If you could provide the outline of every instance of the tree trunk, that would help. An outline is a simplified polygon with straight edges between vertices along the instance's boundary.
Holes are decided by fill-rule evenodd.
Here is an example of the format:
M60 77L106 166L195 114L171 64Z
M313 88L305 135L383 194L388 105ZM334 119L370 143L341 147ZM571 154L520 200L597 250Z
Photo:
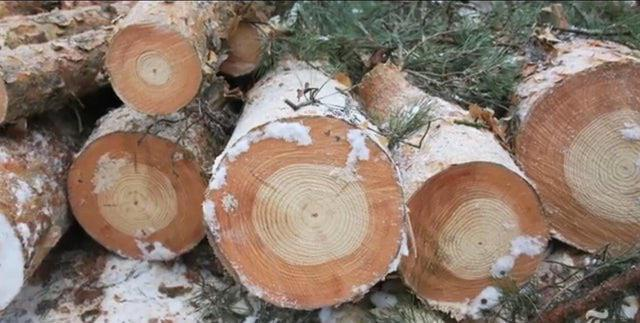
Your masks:
M216 138L206 126L197 106L192 106L180 112L160 118L153 118L126 107L115 109L102 118L71 168L68 183L70 204L77 220L90 235L108 249L127 257L150 260L169 260L192 249L204 236L201 205L206 184L207 172L220 148L222 138Z
M516 91L519 102L514 125L516 155L528 177L533 181L543 203L554 237L586 251L594 252L607 246L614 254L637 244L640 233L640 98L640 61L629 48L612 43L592 40L576 40L556 45L556 56L541 66L521 83Z
M409 256L402 259L401 270L405 283L430 304L458 318L478 315L481 293L494 284L496 278L510 277L518 282L523 282L533 275L542 255L548 235L541 208L535 193L509 155L502 147L491 132L463 124L473 122L465 111L459 107L438 98L431 97L410 84L398 68L390 64L379 64L365 76L358 89L365 107L384 127L415 115L422 109L428 109L431 122L414 133L393 151L394 159L399 163L408 204L415 243ZM536 251L526 255L518 251L514 244L527 241Z
M351 300L363 294L374 284L396 269L400 252L404 250L404 208L396 170L390 157L375 133L367 128L367 123L352 100L340 90L341 85L303 63L285 60L280 67L268 75L249 92L246 106L227 147L217 159L203 206L210 242L229 271L253 294L281 307L308 309L334 305Z
M105 30L95 30L76 35L69 38L54 41L47 43L21 46L13 50L0 50L0 73L2 77L0 81L0 123L12 121L42 112L63 108L73 99L96 90L108 82L102 73L103 59L110 33Z
M20 16L10 17L0 21L0 49L13 49L21 45L40 43L47 42L58 38L70 36L100 27L110 25L115 18L126 14L130 6L118 3L110 3L103 6L88 6L70 10L57 10L37 15L29 16Z
M139 111L149 114L169 114L186 106L198 93L202 84L210 83L220 63L218 57L221 47L221 39L225 33L225 26L233 14L235 3L219 1L214 2L188 1L165 2L141 1L136 4L118 26L119 30L112 40L106 56L106 65L111 77L112 86L119 97L129 106Z
M19 291L25 281L33 272L47 254L56 244L71 222L71 218L68 214L66 196L64 185L66 170L72 159L73 145L62 136L61 130L46 122L36 122L27 133L12 133L6 128L0 137L0 213L0 283L0 309L5 308Z
M21 0L19 1L4 1L0 2L0 18L11 16L20 15L30 15L39 14L44 12L49 11L57 7L60 1L27 1Z

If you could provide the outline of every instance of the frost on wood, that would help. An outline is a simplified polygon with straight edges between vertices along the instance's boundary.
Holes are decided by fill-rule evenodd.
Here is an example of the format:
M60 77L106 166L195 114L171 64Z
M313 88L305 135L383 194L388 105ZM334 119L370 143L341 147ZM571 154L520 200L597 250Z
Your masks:
M147 260L170 260L176 258L177 254L172 251L168 249L161 243L157 241L150 243L138 240L136 240L136 244L143 255L143 258Z
M480 319L483 310L487 310L492 308L498 304L500 300L502 293L497 287L489 286L482 290L482 292L470 303L469 310L467 314L474 319Z
M0 310L5 308L19 292L24 280L24 261L21 244L6 216L0 213L0 276L2 280L0 284Z
M347 158L347 168L354 168L358 160L369 160L369 150L366 144L366 136L362 130L354 129L350 129L347 134L347 138L351 146L351 150Z
M225 212L230 213L236 210L238 206L238 202L233 195L226 193L223 198L222 203L223 201L223 206L225 210Z
M219 238L219 233L220 227L218 222L216 218L215 209L215 205L213 201L206 199L203 203L203 210L204 220L208 227L210 231L211 230L214 237L217 241Z

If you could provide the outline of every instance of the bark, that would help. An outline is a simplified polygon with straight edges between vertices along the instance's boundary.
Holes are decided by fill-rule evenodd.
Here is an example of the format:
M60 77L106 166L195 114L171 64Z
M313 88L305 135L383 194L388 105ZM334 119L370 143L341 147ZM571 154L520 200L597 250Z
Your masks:
M0 18L18 15L30 15L39 14L53 9L57 7L60 1L2 1L0 4Z
M73 144L61 137L61 129L54 128L52 123L43 121L32 124L26 133L8 133L6 129L0 140L0 180L2 191L0 198L0 228L3 243L0 247L0 278L4 282L0 288L0 309L4 308L18 292L24 281L29 278L47 254L56 244L71 222L67 209L66 193L64 187L67 168L72 158Z
M378 135L368 128L369 124L340 85L309 66L295 61L285 61L251 90L237 126L226 148L216 160L203 207L210 243L227 269L254 295L282 307L308 309L339 304L360 296L397 267L400 253L404 251L404 210L396 170ZM305 82L311 90L304 98L302 94Z
M111 82L117 94L128 106L149 114L166 114L174 112L186 106L198 93L202 86L217 81L213 77L220 63L219 58L222 37L226 35L226 26L238 4L231 2L209 2L195 1L159 2L143 1L136 4L125 18L118 25L119 30L112 40L107 54L106 65L111 77Z
M479 295L495 283L495 278L509 277L521 284L532 276L541 259L541 253L545 246L548 234L539 203L534 191L512 159L491 132L474 125L475 121L462 108L438 98L429 96L409 83L398 68L390 64L379 64L363 78L358 90L365 108L385 131L391 131L387 126L399 119L407 119L422 109L428 109L428 124L418 129L392 151L395 161L399 164L405 194L410 212L409 216L415 242L409 256L404 258L400 268L405 283L431 305L450 314L457 319L479 315ZM525 255L514 253L511 247L512 241L523 236L533 238L540 250L537 254ZM500 259L514 261L502 267L497 263Z
M31 16L17 16L4 19L0 21L0 49L13 49L21 45L41 43L64 37L70 36L100 27L111 25L113 20L118 17L125 15L128 11L130 7L127 5L119 3L108 3L101 6L88 6L70 10L59 10Z
M218 109L225 102L219 101L203 107L192 106L178 113L159 118L149 117L126 106L112 111L103 117L72 166L68 183L71 207L77 220L90 235L108 249L126 257L150 260L169 260L190 250L204 237L204 231L199 206L202 202L208 170L218 152L224 138L216 137L205 125L204 117L199 110Z
M518 109L513 116L513 128L515 153L525 172L535 185L544 206L554 237L583 250L594 252L607 246L615 253L625 250L635 243L640 230L637 220L640 213L638 188L639 173L632 171L639 165L640 111L640 64L638 53L618 44L593 40L577 39L573 41L556 44L553 57L536 66L532 64L527 76L517 88Z
M107 84L107 80L102 72L103 59L110 33L108 30L98 29L47 43L21 46L13 50L0 50L0 73L2 77L0 81L0 122L10 122L42 112L60 109L70 102Z

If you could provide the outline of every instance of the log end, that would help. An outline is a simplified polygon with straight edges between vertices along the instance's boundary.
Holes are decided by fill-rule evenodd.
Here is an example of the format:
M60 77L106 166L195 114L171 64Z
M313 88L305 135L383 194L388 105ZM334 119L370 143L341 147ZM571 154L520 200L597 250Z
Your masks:
M622 252L638 243L640 229L640 63L624 62L606 63L573 75L568 75L530 107L528 116L521 125L516 140L516 153L526 174L535 182L549 219L555 237L581 249L593 252L607 247L611 253Z
M116 93L126 104L139 111L150 115L169 114L177 111L187 105L198 93L202 79L201 61L192 43L178 32L166 27L149 24L138 24L128 26L117 33L112 40L106 54L106 66L111 78L112 85Z
M24 273L25 261L23 255L21 242L8 219L2 214L0 214L0 277L3 281L0 285L0 310L6 308L13 299L19 292L23 284L24 278Z
M204 236L201 205L205 188L200 172L200 168L187 151L168 140L148 134L117 132L98 138L83 150L71 167L68 180L69 201L76 219L90 235L108 249L131 258L150 260L169 260L192 249Z
M249 291L267 301L282 307L312 309L339 304L353 299L363 294L390 271L394 271L399 261L398 255L404 240L402 195L394 166L385 151L364 132L339 119L327 117L299 117L271 123L253 130L228 147L216 168L203 207L212 245L225 265Z
M6 119L7 115L9 99L8 94L4 82L1 78L0 81L0 124L4 123Z
M417 295L431 304L458 317L475 314L482 301L474 303L479 295L492 292L500 280L507 279L521 284L534 274L542 258L548 239L548 232L539 201L534 190L522 177L500 165L486 162L473 162L450 167L429 179L410 199L408 204L415 245L408 257L403 258L400 268L405 283L415 291Z
M238 24L237 28L230 33L227 41L229 48L229 56L221 65L219 71L230 76L236 77L248 74L255 70L260 63L262 56L262 40L260 32L253 24L246 22L242 22Z

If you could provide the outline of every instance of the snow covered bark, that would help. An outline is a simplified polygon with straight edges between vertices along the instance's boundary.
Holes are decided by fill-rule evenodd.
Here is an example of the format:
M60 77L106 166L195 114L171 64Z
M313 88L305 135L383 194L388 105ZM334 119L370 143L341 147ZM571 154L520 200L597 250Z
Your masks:
M410 118L422 109L428 109L431 122L415 132L393 151L393 155L400 168L409 209L409 217L415 242L409 255L402 258L401 271L405 283L430 304L458 318L478 315L481 307L489 304L492 296L500 292L493 285L496 279L508 277L522 283L534 273L546 244L548 235L537 196L509 155L502 147L491 132L463 124L473 122L466 112L457 106L426 94L410 84L399 69L391 64L379 64L363 78L358 90L365 108L384 128L396 118Z
M72 157L72 143L63 140L60 132L47 122L35 122L26 133L12 133L6 128L0 137L0 279L0 309L5 308L19 291L24 282L33 272L66 230L71 221L67 208L66 193L64 187L66 171Z
M592 253L608 245L609 251L618 252L637 244L640 231L640 62L638 53L618 44L592 40L577 39L555 45L555 55L524 80L517 89L518 109L514 116L515 153L527 176L533 181L543 203L553 235L558 239Z
M218 57L221 47L221 39L225 33L225 28L233 13L236 3L221 1L210 2L202 1L178 1L174 2L154 1L140 1L131 10L126 18L122 20L118 26L119 30L111 41L106 58L106 65L110 75L112 85L118 96L129 106L139 111L149 114L169 114L186 106L199 92L201 85L215 81L214 76L220 62Z
M204 236L201 205L206 184L207 172L210 168L224 138L217 138L206 126L197 106L191 106L180 112L159 118L153 118L127 107L116 109L104 116L71 167L68 183L70 204L77 220L88 233L105 247L121 255L137 259L156 260L168 260L193 248ZM212 102L207 108L215 109Z
M107 81L102 72L103 60L110 31L100 29L86 32L63 39L57 40L47 43L21 46L13 50L0 50L0 123L12 121L39 113L63 108L73 99L96 90L101 86L106 85Z
M369 124L357 110L357 105L345 94L340 84L307 65L294 61L284 61L276 70L270 73L250 91L243 113L226 148L216 160L203 208L211 245L228 270L253 294L281 307L308 309L339 304L359 296L397 267L400 252L404 250L404 207L396 169L388 153Z
M67 37L103 26L111 25L112 20L127 13L131 6L116 2L112 3L108 3L103 6L86 6L70 10L57 10L36 15L28 16L17 16L6 18L0 21L0 49L13 49L21 45L47 42L58 38Z

